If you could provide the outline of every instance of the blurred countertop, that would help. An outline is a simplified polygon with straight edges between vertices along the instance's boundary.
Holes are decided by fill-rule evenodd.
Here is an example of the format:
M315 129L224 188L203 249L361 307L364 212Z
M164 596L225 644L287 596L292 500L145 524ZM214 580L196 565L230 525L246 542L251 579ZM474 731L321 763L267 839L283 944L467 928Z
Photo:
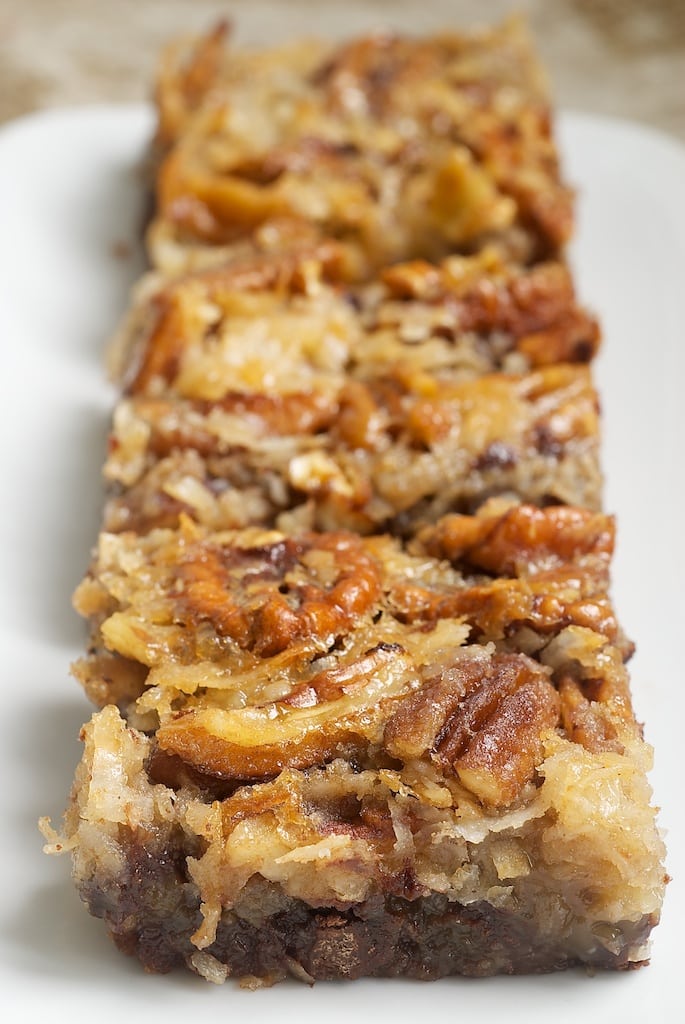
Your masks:
M377 28L420 32L494 22L515 11L526 15L549 74L556 104L561 108L633 119L685 140L685 0L463 0L282 0L21 0L0 0L0 122L41 109L104 102L144 101L149 98L157 54L166 41L175 35L203 31L221 17L232 20L237 43L270 43L298 34L340 37Z

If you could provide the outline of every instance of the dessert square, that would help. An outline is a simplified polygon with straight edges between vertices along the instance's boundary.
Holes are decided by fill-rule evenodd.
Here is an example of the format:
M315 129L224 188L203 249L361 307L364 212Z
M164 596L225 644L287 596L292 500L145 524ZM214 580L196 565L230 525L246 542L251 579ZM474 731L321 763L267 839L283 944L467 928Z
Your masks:
M490 496L505 494L542 504L563 502L598 509L602 500L598 451L598 402L588 367L600 341L597 321L577 303L568 269L558 262L527 268L504 264L491 249L475 257L453 257L436 266L418 260L387 269L379 280L358 288L337 282L331 250L309 250L237 262L167 281L148 278L118 336L112 363L128 394L115 411L105 475L111 487L103 522L108 531L176 525L183 512L214 528L260 525L410 534L449 511L472 511Z
M340 240L346 256L346 273L359 279L392 262L421 256L434 261L451 252L475 252L492 243L506 256L527 263L559 253L573 229L572 190L561 180L546 81L522 22L512 20L494 29L414 38L384 32L339 44L299 40L275 49L246 51L232 48L226 26L172 46L162 62L156 88L159 162L156 177L156 212L148 239L154 264L170 273L223 259L245 245L305 230Z
M180 529L102 536L90 573L77 592L76 605L91 625L91 653L77 668L88 694L102 708L84 728L85 749L60 845L71 850L80 897L105 921L116 943L156 972L184 965L209 979L269 983L290 975L305 981L375 975L425 978L552 970L575 965L623 969L645 961L647 936L657 919L664 886L663 851L646 776L651 757L631 708L625 661L632 649L616 621L607 592L614 529L610 517L579 509L508 504L492 501L475 516L452 515L425 529L407 551L396 539L339 532L294 534L257 530L210 532L186 519Z

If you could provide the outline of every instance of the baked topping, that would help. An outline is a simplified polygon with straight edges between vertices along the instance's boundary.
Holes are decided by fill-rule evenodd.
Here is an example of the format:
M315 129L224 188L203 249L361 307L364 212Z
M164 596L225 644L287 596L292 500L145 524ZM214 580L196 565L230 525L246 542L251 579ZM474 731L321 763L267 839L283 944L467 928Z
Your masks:
M237 710L207 709L192 710L161 727L157 733L157 740L162 749L176 754L201 771L224 778L252 779L275 775L285 768L306 768L326 761L351 749L374 733L387 710L388 702L405 692L412 684L409 662L400 644L382 644L352 664L336 670L337 680L329 673L323 681L314 677L305 688L295 689L286 702ZM327 696L330 687L338 690Z
M93 617L95 643L121 659L116 692L130 695L132 715L155 725L158 747L202 775L230 781L270 777L287 768L306 769L343 754L375 765L378 749L405 762L422 759L453 778L487 806L507 806L519 800L534 777L546 731L559 727L589 749L604 749L631 720L620 660L601 651L617 637L617 627L606 595L608 558L613 538L611 519L586 511L492 503L474 517L452 516L418 538L412 555L388 537L363 538L344 533L286 535L272 531L208 533L186 520L181 532L157 530L146 537L103 535L98 561L77 595L77 605ZM78 670L90 694L106 693L106 684L96 679L104 663L98 655ZM450 555L453 566L426 556L425 550ZM148 674L127 673L128 666L147 666ZM528 655L515 651L524 636Z
M251 522L284 529L349 529L366 534L389 529L408 536L448 512L472 510L492 495L516 495L545 506L571 500L597 508L601 484L597 459L597 399L584 366L545 367L528 375L488 374L471 381L448 382L424 375L409 375L396 368L370 380L351 380L327 391L294 392L284 395L232 394L215 403L144 398L122 403L117 409L105 476L119 487L109 498L105 519L108 530L135 528L142 533L156 526L174 526L183 512L209 527L241 527Z
M494 250L467 257L452 257L437 265L417 262L390 267L379 282L354 288L339 285L339 251L333 243L301 244L284 253L256 253L209 270L190 272L170 281L151 276L119 333L112 361L114 371L134 394L160 395L169 389L184 397L216 401L235 392L276 391L283 392L344 384L341 374L372 378L395 364L441 376L473 375L499 369L521 370L564 362L589 362L599 345L598 323L577 304L568 269L562 263L545 263L529 268L503 263Z

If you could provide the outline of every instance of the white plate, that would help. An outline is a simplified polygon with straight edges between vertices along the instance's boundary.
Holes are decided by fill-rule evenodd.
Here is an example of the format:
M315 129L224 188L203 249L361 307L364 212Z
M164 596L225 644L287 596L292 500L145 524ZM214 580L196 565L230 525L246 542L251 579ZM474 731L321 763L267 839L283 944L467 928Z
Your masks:
M624 623L639 645L633 664L635 702L657 755L653 779L668 836L671 884L648 970L587 978L584 973L477 981L453 979L427 985L405 981L367 981L349 985L284 985L254 993L208 985L191 975L148 976L111 946L103 926L83 910L69 881L69 860L43 857L36 821L40 814L61 815L80 750L76 735L90 710L67 666L83 650L84 628L70 608L70 593L84 570L96 532L101 499L99 472L112 393L103 378L104 341L125 307L128 286L141 267L116 251L126 244L134 253L144 210L139 164L152 126L149 110L129 107L99 107L40 113L0 130L0 390L2 490L0 509L2 676L1 800L0 997L3 1006L42 1011L57 1021L93 1015L102 1024L126 1019L173 1024L199 1012L277 1014L280 1024L364 1020L383 1015L403 1024L427 1011L513 1022L674 1020L680 996L684 855L679 735L685 716L679 636L685 623L683 541L685 410L685 147L636 125L572 114L562 118L562 138L569 176L580 188L580 233L573 255L584 299L600 312L607 335L597 374L603 402L607 508L618 514L619 542L613 594Z

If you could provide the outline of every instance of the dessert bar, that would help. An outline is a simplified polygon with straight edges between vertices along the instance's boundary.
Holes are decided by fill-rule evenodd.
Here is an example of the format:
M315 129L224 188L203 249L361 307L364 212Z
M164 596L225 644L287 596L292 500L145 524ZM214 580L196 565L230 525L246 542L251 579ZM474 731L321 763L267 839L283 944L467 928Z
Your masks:
M388 268L380 280L361 288L334 283L336 262L330 247L243 261L163 282L153 275L144 283L114 346L112 364L128 394L115 411L105 476L110 485L103 526L110 531L174 525L182 511L215 529L253 524L409 534L448 511L470 511L492 495L507 494L540 504L565 503L599 508L601 487L598 453L598 402L587 365L599 345L598 324L576 301L568 269L559 263L542 263L530 269L505 265L491 250L474 257L452 257L438 266L418 261Z
M443 34L415 39L384 32L339 44L300 40L275 49L239 50L230 45L229 31L220 25L210 36L173 45L164 59L157 87L159 122L157 141L156 213L150 229L149 246L154 264L169 272L223 260L256 239L263 245L278 245L303 229L342 242L348 275L358 279L394 261L420 256L434 260L454 251L473 252L490 243L520 263L559 253L572 229L572 191L561 181L544 76L522 25L512 20L493 30Z
M629 651L606 595L614 523L604 515L563 507L542 509L493 501L474 516L451 515L421 533L408 550L389 536L363 538L346 532L290 534L254 529L213 533L185 520L180 529L102 536L90 572L77 592L76 606L91 621L91 653L77 668L91 698L103 708L84 729L85 748L62 841L73 850L76 882L92 913L104 918L117 944L155 971L185 964L215 982L233 974L246 980L353 978L369 974L433 978L457 972L473 975L550 970L577 964L611 968L633 966L646 959L645 940L658 915L663 886L662 851L644 773L651 759L631 710L624 659Z
M601 479L598 462L597 398L586 368L564 364L523 375L490 374L455 384L440 383L428 375L410 378L391 366L383 377L360 382L349 379L332 392L307 391L278 396L262 392L232 395L215 402L145 398L122 401L116 409L105 475L112 485L105 505L104 526L109 531L133 529L142 533L157 525L175 525L183 512L215 528L257 524L284 528L351 529L364 534L383 530L405 537L449 511L471 511L492 495L509 495L540 504L572 503L599 508Z

